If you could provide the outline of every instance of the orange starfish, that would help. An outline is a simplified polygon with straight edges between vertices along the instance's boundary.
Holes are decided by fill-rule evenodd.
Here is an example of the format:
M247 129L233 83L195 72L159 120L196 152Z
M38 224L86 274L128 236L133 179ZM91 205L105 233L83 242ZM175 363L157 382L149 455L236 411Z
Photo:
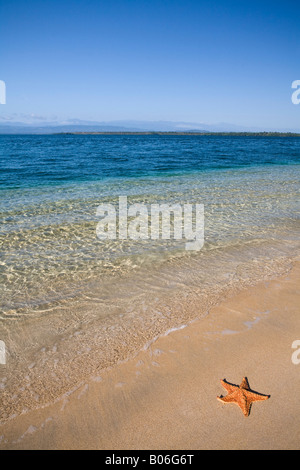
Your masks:
M271 395L265 395L255 392L251 390L247 379L245 376L240 386L228 383L225 379L221 381L222 386L227 390L228 394L226 397L221 396L216 398L224 403L234 403L238 405L242 409L243 413L246 417L249 416L252 403L256 401L261 401L269 399Z

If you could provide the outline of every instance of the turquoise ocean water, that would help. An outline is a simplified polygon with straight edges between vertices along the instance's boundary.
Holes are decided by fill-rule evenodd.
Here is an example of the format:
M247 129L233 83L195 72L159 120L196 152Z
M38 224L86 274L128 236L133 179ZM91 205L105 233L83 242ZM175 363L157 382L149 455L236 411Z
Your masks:
M105 201L117 205L119 195L126 195L129 203L201 203L205 204L206 248L226 246L231 242L239 244L285 237L286 233L291 237L299 221L298 207L300 147L298 138L205 136L66 136L0 136L0 145L1 277L1 305L4 310L25 312L32 307L63 295L58 286L68 289L70 283L90 281L110 272L125 270L148 261L161 263L163 256L185 255L183 244L168 242L102 242L97 239L95 229L98 219L96 215L97 206Z

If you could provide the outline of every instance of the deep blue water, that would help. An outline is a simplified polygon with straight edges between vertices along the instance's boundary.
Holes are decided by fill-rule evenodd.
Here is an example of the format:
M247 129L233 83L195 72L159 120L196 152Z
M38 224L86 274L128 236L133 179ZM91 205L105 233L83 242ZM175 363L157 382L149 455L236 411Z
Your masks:
M132 178L177 175L192 172L201 172L214 169L241 168L262 165L291 165L300 163L300 141L297 137L207 136L171 136L149 135L144 136L100 135L56 135L44 136L34 135L23 136L0 135L0 189L21 188L49 185L59 185L87 181L95 181L110 178Z

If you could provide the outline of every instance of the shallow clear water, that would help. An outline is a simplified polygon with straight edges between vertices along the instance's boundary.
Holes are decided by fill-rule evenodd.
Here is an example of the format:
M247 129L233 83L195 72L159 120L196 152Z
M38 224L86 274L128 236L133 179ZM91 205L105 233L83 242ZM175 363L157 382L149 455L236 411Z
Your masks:
M74 295L101 277L115 273L126 273L138 267L188 255L183 241L120 240L100 241L96 235L97 216L96 209L103 201L118 205L118 196L126 194L129 203L179 203L203 203L205 207L205 243L204 250L264 240L296 238L299 219L299 177L300 147L298 138L261 137L177 136L61 136L0 136L1 286L1 309L12 314L16 311L25 313L42 304Z

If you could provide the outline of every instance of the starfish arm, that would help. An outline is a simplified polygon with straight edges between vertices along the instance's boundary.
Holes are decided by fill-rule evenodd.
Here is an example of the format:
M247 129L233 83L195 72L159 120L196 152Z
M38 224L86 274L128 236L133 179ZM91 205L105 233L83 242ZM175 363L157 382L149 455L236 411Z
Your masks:
M250 413L251 406L251 402L250 402L246 399L242 398L238 403L238 405L241 409L242 410L245 417L248 417Z
M228 393L230 393L234 392L237 388L237 386L233 384L228 383L226 380L226 379L222 380L221 379L221 383L224 388L225 388Z
M246 392L247 399L251 401L251 402L256 401L264 401L270 398L270 395L265 395L250 391L246 391L245 394Z
M250 385L249 387L248 379L245 377L244 377L240 386L241 389L250 390Z
M235 393L231 393L224 397L223 396L217 397L218 400L224 403L236 403L237 399L237 394Z

